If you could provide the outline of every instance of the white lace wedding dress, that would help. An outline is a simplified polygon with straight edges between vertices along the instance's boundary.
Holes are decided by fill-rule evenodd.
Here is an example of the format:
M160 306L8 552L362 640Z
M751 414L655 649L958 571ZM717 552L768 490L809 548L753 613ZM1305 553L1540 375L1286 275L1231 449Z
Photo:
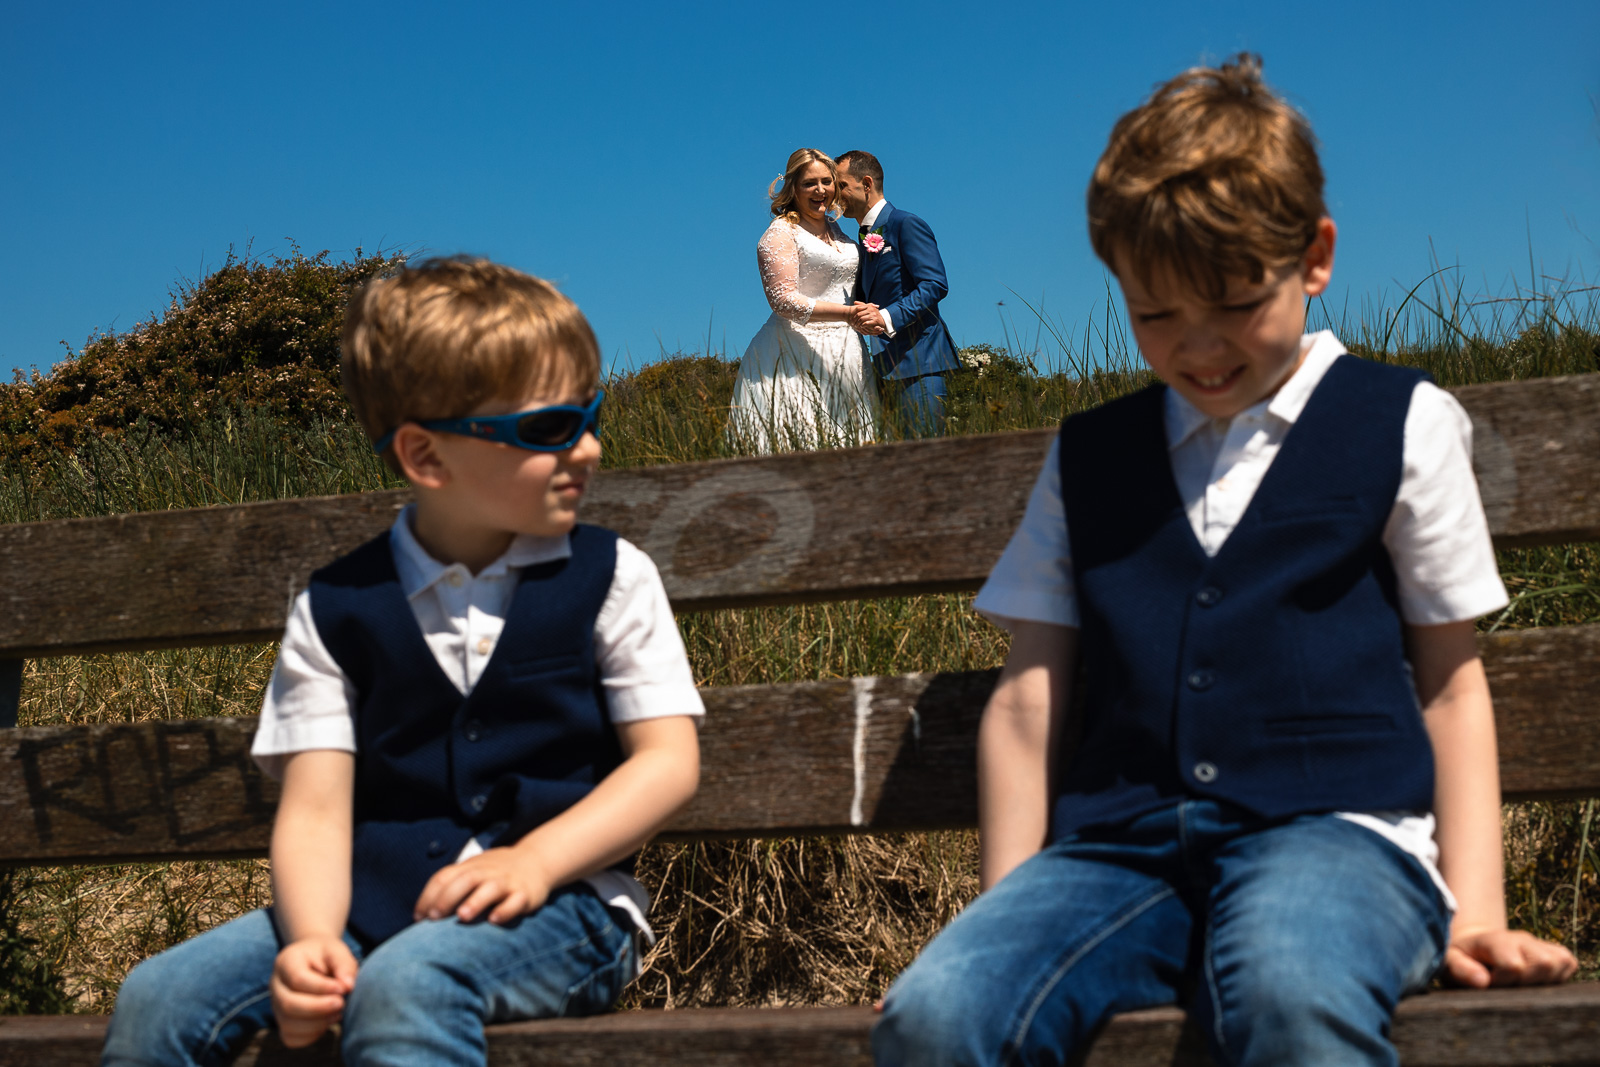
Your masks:
M782 217L773 221L758 244L758 266L772 314L752 341L740 361L729 427L730 438L741 450L764 452L860 444L873 440L879 415L877 391L864 339L843 322L811 322L812 311L818 300L849 304L858 268L857 247L830 221L828 242Z

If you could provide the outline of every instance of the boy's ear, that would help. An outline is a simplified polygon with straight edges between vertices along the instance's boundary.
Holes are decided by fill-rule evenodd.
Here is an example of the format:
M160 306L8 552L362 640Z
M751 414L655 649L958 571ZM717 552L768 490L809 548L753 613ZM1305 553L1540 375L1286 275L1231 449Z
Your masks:
M1325 291L1331 281L1337 232L1337 227L1330 217L1324 216L1317 222L1316 235L1304 254L1302 262L1302 276L1305 295L1316 296Z
M427 489L441 488L449 482L449 469L437 447L435 434L414 423L404 423L396 430L391 449L402 474L415 486Z

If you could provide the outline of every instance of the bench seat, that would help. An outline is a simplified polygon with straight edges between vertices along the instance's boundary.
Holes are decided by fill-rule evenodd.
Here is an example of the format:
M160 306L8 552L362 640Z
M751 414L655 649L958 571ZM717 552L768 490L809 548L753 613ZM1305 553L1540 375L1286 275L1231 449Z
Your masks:
M589 1018L508 1024L489 1028L490 1063L495 1067L744 1067L780 1063L788 1067L872 1067L868 1037L875 1013L867 1007L751 1008L624 1012ZM1403 1002L1392 1031L1404 1067L1593 1067L1600 1064L1600 981L1553 987L1483 991L1439 991ZM1160 1008L1120 1015L1104 1029L1084 1067L1201 1067L1210 1063L1180 1009ZM0 1017L0 1067L89 1067L96 1064L108 1017L102 1016ZM258 1040L237 1062L240 1067L333 1067L339 1062L332 1040L292 1053L268 1037Z

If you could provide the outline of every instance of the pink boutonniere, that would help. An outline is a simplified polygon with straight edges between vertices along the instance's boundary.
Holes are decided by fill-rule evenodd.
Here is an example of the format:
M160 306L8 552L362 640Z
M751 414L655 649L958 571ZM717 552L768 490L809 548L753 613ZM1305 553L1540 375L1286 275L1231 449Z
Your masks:
M881 232L873 231L863 236L862 244L867 252L875 254L886 252L890 250Z

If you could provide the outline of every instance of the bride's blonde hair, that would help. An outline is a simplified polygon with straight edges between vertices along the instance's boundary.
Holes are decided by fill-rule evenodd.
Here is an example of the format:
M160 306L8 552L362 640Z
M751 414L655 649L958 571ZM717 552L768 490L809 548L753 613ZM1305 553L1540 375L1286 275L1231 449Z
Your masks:
M794 221L798 218L795 206L800 175L813 163L823 163L834 180L834 193L825 209L833 207L838 202L839 184L836 163L832 158L815 149L801 148L792 153L788 160L784 175L770 183L768 190L772 214Z

